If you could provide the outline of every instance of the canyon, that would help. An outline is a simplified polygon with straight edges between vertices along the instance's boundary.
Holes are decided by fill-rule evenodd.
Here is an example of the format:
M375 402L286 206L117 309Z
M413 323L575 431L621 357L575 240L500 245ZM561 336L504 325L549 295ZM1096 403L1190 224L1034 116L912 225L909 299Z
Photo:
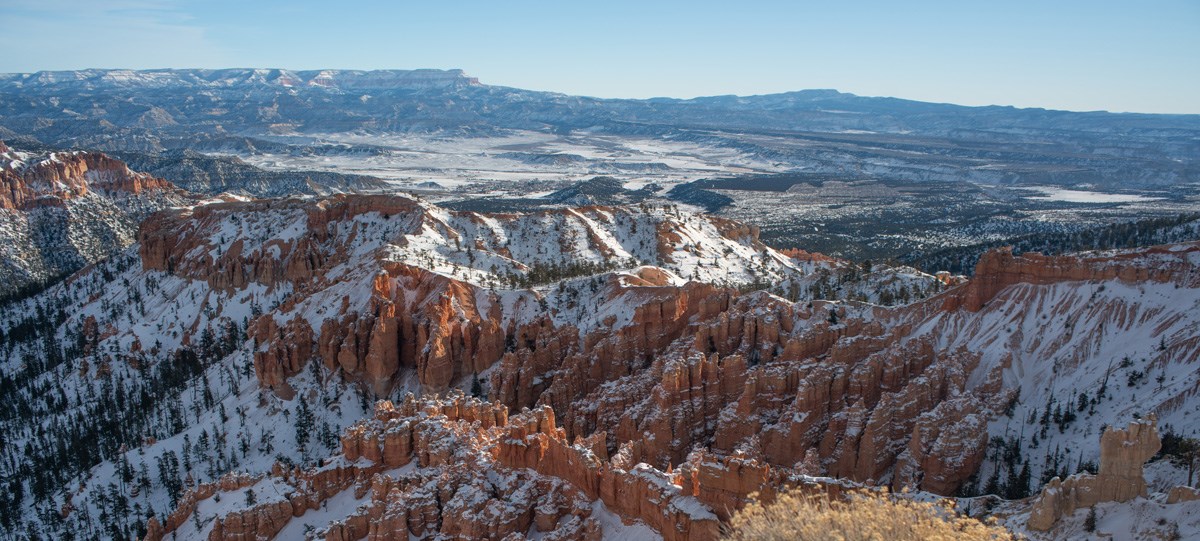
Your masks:
M779 252L758 241L758 228L662 205L594 206L521 213L460 213L415 197L345 194L268 200L219 199L162 210L144 221L132 246L3 313L0 329L13 336L5 366L35 370L45 335L18 336L37 313L59 314L41 329L80 348L61 351L63 359L9 385L54 427L72 420L51 404L59 392L34 393L52 379L71 405L75 395L130 396L156 420L119 441L56 502L64 520L94 529L88 517L111 512L126 463L143 536L221 539L280 536L329 539L542 536L570 540L647 536L668 539L716 539L722 522L750 499L792 489L837 494L848 488L870 486L979 500L987 475L1016 475L997 445L1031 449L1022 462L1036 479L1056 469L1066 445L1072 467L1107 455L1096 426L1125 424L1134 414L1155 415L1160 424L1184 428L1195 411L1200 353L1200 242L1060 256L993 251L981 258L971 279L878 264L869 267L802 251ZM1039 415L1068 400L1081 419L1047 430ZM147 374L179 386L166 394L150 393ZM22 427L15 438L40 446L37 432ZM172 370L195 366L189 379L174 379ZM160 480L136 473L157 464ZM901 287L918 299L896 304Z

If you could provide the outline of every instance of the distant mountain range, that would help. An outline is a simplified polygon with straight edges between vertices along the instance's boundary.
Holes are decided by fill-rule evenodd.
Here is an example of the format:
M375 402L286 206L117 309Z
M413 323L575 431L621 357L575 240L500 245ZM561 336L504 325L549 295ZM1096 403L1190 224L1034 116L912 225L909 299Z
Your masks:
M259 69L185 70L92 70L0 75L0 139L110 151L155 153L173 149L242 149L305 144L307 135L334 133L442 133L450 136L499 134L511 130L663 136L729 146L814 172L867 174L911 180L956 178L992 182L1035 182L1162 186L1200 178L1200 115L1164 115L1060 111L993 106L969 107L887 98L862 97L830 90L811 90L749 97L721 96L690 99L601 99L486 85L458 70L306 71Z

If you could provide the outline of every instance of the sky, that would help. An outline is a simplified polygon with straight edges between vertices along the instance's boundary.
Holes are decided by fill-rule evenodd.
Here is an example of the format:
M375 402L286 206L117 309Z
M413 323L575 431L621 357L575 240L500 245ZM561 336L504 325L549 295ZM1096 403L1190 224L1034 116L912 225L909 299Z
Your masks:
M381 69L460 68L484 83L589 96L637 98L769 93L829 87L854 94L973 105L997 104L1058 109L1200 114L1200 0L1082 1L1069 0L847 1L638 1L572 2L494 1L127 0L0 0L0 73L93 68L221 68L228 67Z

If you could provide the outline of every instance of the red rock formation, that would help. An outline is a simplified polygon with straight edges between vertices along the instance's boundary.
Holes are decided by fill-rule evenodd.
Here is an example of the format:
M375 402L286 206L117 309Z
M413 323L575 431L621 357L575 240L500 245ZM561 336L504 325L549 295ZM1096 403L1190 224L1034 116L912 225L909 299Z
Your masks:
M490 486L479 478L484 469L527 470L536 476L510 479L532 495L572 494L565 502L598 500L620 516L648 524L672 539L715 537L717 520L696 509L715 511L723 519L753 492L767 493L794 481L796 470L872 484L890 477L893 485L949 494L980 467L987 441L986 421L1011 395L1000 376L1008 359L980 374L981 353L951 348L935 333L914 330L950 311L980 311L1013 284L1047 284L1072 280L1200 280L1177 270L1200 245L1148 253L1157 266L1132 258L1052 258L995 251L981 260L976 279L929 301L895 309L820 302L793 304L761 292L746 294L697 282L675 287L665 272L644 268L631 275L609 275L590 302L622 310L599 323L562 324L561 307L536 307L544 292L506 292L506 298L473 284L383 257L354 262L367 268L359 274L327 272L348 262L360 227L342 221L367 212L389 214L408 231L433 229L457 244L463 234L412 202L342 196L318 203L263 202L210 205L193 213L164 214L142 232L143 264L233 289L253 281L292 289L280 310L292 317L262 316L251 324L258 381L287 397L287 379L315 359L379 394L388 393L406 370L415 374L425 392L440 392L490 368L490 397L509 409L534 411L512 416L459 398L438 406L414 400L378 412L374 421L348 429L341 442L345 460L370 462L375 469L434 468L449 478L375 479L370 520L352 517L329 532L330 539L380 539L432 531L487 537L563 522L562 508L494 504L486 497L449 509L443 502ZM303 217L303 234L252 249L233 243L221 255L211 255L210 238L188 226L275 205ZM666 258L684 238L682 229L659 223L659 254ZM310 298L342 285L362 297L339 294L324 306L292 311ZM594 531L586 513L573 514L576 532ZM480 235L472 245L500 254L496 240ZM756 232L725 224L724 235L751 238ZM313 308L332 311L312 328ZM584 228L590 242L597 243L595 230ZM160 231L173 228L184 232L173 237Z
M901 455L897 465L897 474L894 484L898 487L907 486L939 494L952 494L983 462L988 437L985 407L975 397L967 396L942 402L929 411L919 416L915 425L905 453Z
M1200 489L1186 486L1177 486L1170 489L1166 502L1168 504L1173 504L1194 501L1200 501Z
M14 209L21 210L44 205L61 205L61 201L85 195L91 190L100 190L115 193L137 194L147 190L179 190L168 182L151 176L130 171L124 163L101 153L84 152L52 153L48 158L38 160L20 169L13 169L8 161L0 165L0 209Z
M674 477L643 464L627 469L603 462L586 448L569 445L564 431L556 426L553 411L544 406L531 412L510 418L503 434L490 449L497 463L509 468L531 470L545 476L564 480L591 500L601 500L607 508L628 520L640 520L664 535L664 539L716 539L719 529L715 516L701 505L683 494Z
M236 474L229 474L224 476L215 483L203 483L185 493L176 509L169 514L164 521L160 523L157 518L151 518L147 526L145 541L161 541L170 533L174 531L187 520L195 510L199 502L210 498L219 491L234 491L255 484L259 478Z
M208 537L209 541L258 539L271 539L281 530L292 517L293 509L290 501L282 500L259 505L247 510L235 511L216 520Z
M373 418L347 430L342 439L344 454L338 465L309 470L287 470L277 465L270 477L294 488L290 496L241 509L216 518L209 540L271 538L293 518L322 507L322 502L339 493L353 489L356 499L370 494L368 504L326 529L325 539L368 540L406 539L435 532L451 537L494 540L535 529L553 539L600 539L601 526L592 515L592 502L597 500L626 521L640 521L663 534L665 539L718 539L718 521L707 505L680 486L682 476L631 463L631 450L624 451L613 463L602 461L583 447L568 445L549 408L545 407L509 418L505 407L457 395L441 400L408 398L398 405L380 401ZM187 497L165 526L152 521L146 539L157 541L176 529L195 510L197 502L221 491L239 490L259 483L256 478L222 480L220 485L202 485ZM712 481L721 492L736 484L714 469L700 481L691 478L688 491ZM761 490L770 486L743 484L734 489L743 500L750 489ZM772 482L785 479L781 472L773 472Z
M1188 254L1200 251L1200 243L1174 247L1157 247L1114 256L1046 256L1039 253L1030 253L1014 256L1010 248L989 251L979 259L975 275L964 288L957 289L946 295L946 309L964 308L970 311L978 311L1001 290L1015 284L1043 285L1069 281L1100 281L1117 280L1128 283L1149 282L1186 282L1181 284L1193 287L1200 284L1200 277L1186 271L1191 265L1188 261ZM1147 260L1160 257L1164 260L1158 265L1147 265Z
M286 399L291 399L293 392L287 382L287 378L298 373L311 357L313 340L310 324L298 317L279 327L271 315L266 315L253 321L248 332L257 344L264 344L254 353L254 364L256 375L260 383L273 389Z
M805 263L814 262L837 262L844 261L839 259L822 254L818 252L809 252L805 250L796 248L780 250L781 254Z
M751 501L750 495L754 494L766 501L771 501L776 491L785 484L786 478L783 472L757 459L742 455L720 457L702 449L691 454L679 469L684 494L695 497L712 509L723 520L728 520L732 513Z
M1100 468L1096 475L1086 474L1073 475L1064 480L1054 478L1047 484L1034 502L1027 526L1034 531L1049 531L1062 516L1072 514L1078 509L1092 506L1102 502L1125 502L1139 496L1144 497L1148 494L1143 472L1143 464L1161 449L1161 441L1157 432L1155 415L1151 414L1144 419L1132 422L1126 429L1107 428L1101 438Z
M709 446L725 455L749 446L769 464L790 467L814 455L827 474L865 482L879 479L898 468L902 452L918 469L924 465L937 469L926 478L909 480L911 484L942 493L953 492L981 463L987 433L976 429L966 438L933 428L942 421L977 429L985 422L986 403L966 389L966 377L979 363L979 356L965 351L937 352L929 339L914 340L899 348L880 328L852 320L835 328L821 323L793 336L794 311L788 304L764 307L760 299L741 298L723 311L693 309L690 328L697 328L685 354L675 348L640 371L623 368L606 373L621 385L589 385L581 375L619 355L568 358L563 366L569 367L541 397L541 401L564 413L560 420L570 436L590 435L596 430L606 430L609 454L624 442L638 442L642 458L661 468L680 463L697 446ZM569 382L572 388L596 390L580 397L559 390ZM976 390L989 399L999 388L985 385ZM959 396L954 407L941 406L950 396ZM919 436L917 443L908 445L914 433ZM508 374L505 363L499 374ZM962 456L948 456L956 449Z

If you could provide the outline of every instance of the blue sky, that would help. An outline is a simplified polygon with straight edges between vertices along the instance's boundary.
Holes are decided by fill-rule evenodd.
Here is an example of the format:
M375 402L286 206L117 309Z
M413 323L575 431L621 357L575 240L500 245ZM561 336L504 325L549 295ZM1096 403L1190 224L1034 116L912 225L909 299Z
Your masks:
M485 83L604 97L638 97L768 93L809 88L831 88L861 94L976 105L995 104L1080 110L1200 113L1200 0L1116 2L1038 1L782 2L630 1L584 2L468 1L414 2L231 0L1 0L0 73L96 67L145 68L178 67L387 68L462 68Z

